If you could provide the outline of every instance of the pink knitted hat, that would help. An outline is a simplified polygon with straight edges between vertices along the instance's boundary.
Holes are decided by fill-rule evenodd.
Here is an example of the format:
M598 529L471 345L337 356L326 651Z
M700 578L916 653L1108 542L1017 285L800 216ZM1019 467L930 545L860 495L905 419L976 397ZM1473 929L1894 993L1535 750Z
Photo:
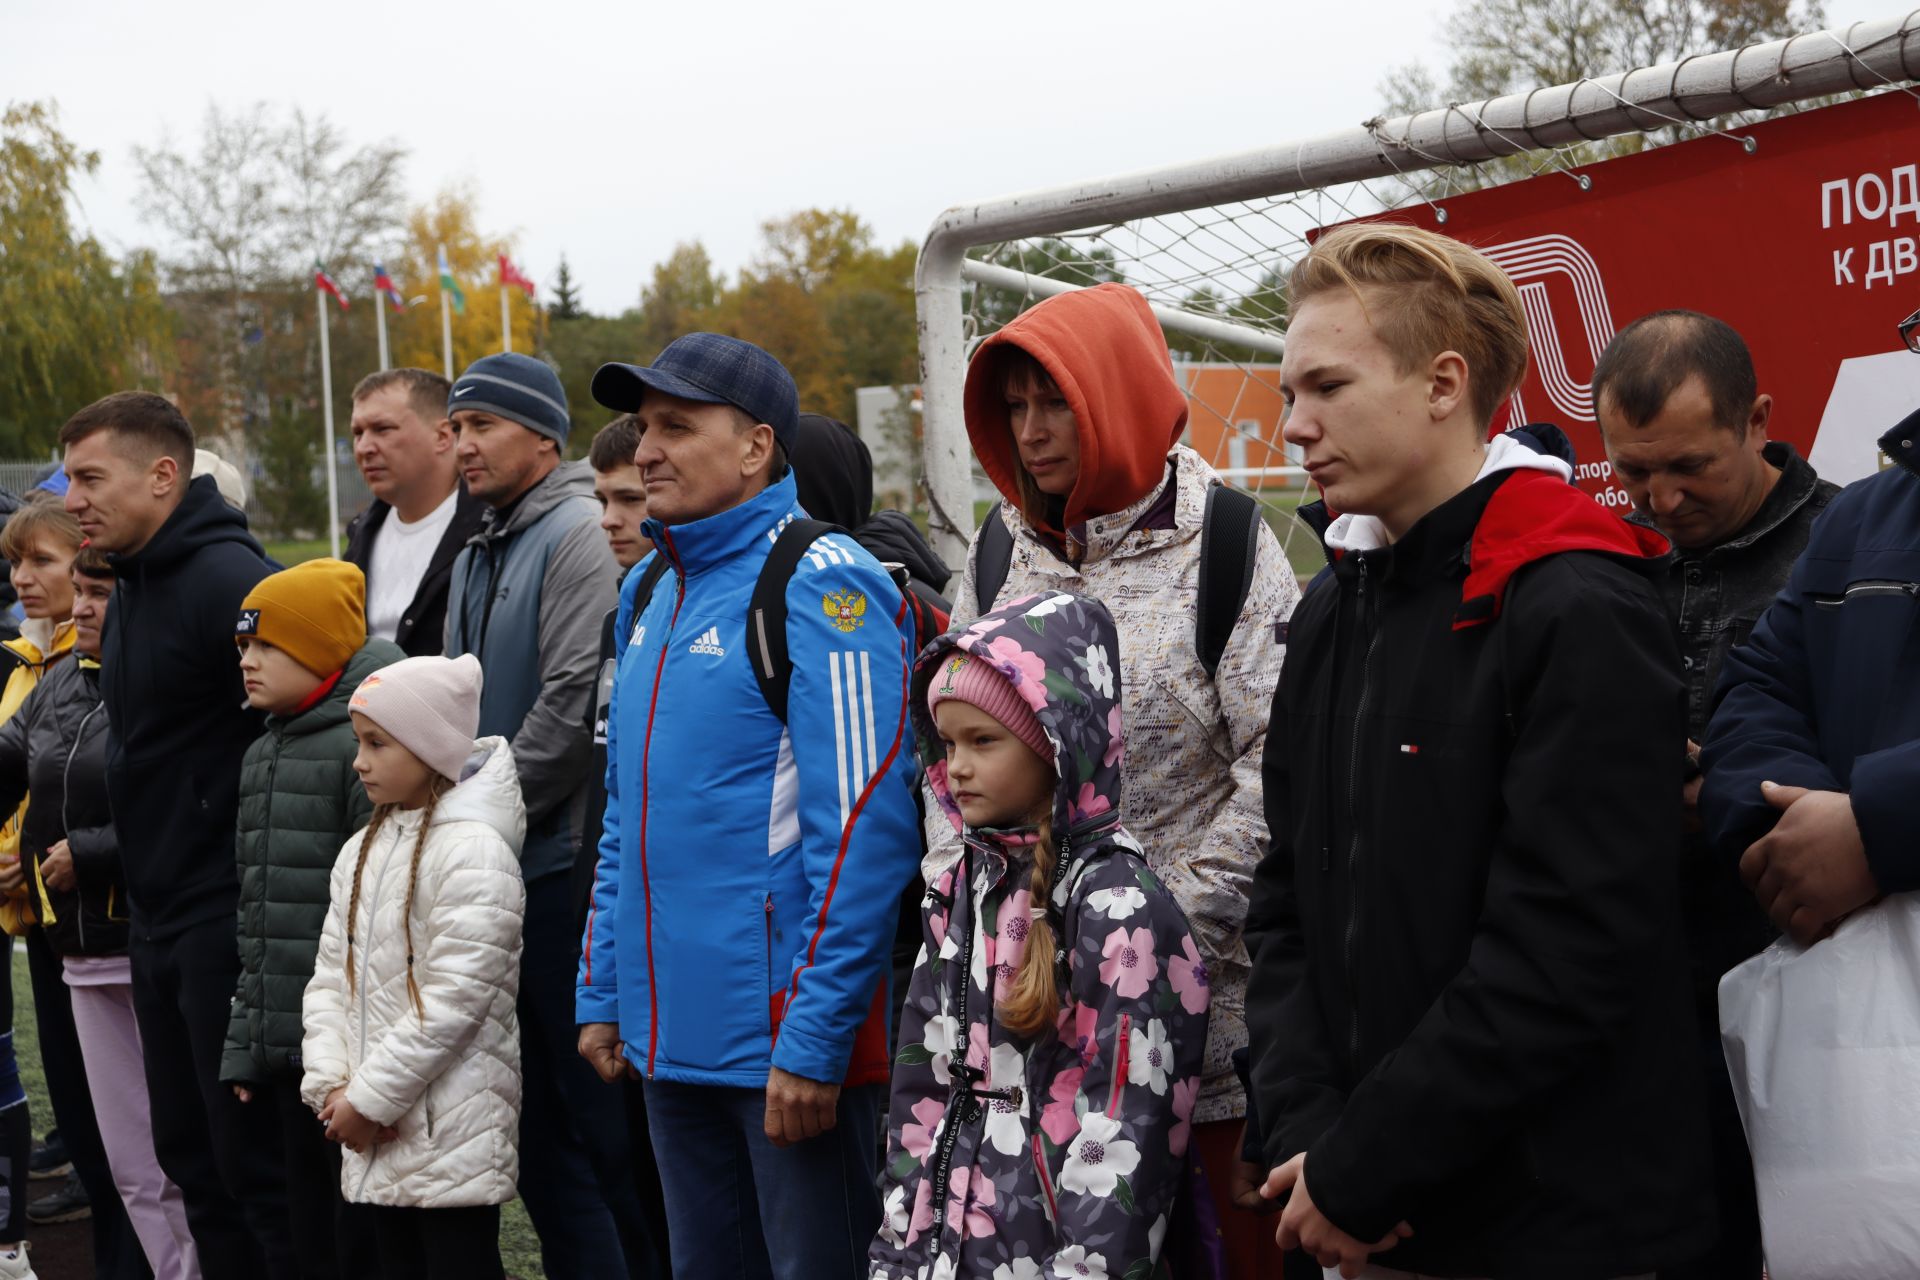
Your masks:
M928 705L930 715L945 701L957 701L974 706L993 718L1044 760L1051 761L1054 755L1052 743L1029 705L1012 684L997 668L960 650L953 650L942 662L928 688Z
M348 701L350 710L362 713L434 771L457 783L475 746L483 677L480 662L470 653L454 659L426 656L405 659L366 676Z

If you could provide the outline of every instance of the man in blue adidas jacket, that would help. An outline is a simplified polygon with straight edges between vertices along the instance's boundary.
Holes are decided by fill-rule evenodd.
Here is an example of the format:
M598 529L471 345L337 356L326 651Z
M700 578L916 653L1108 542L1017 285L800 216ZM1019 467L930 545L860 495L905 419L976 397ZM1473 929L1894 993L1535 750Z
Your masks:
M848 536L820 536L787 581L787 637L792 666L785 723L770 709L751 667L749 598L781 528L803 515L784 458L797 424L797 391L787 370L752 343L695 333L674 341L651 366L605 365L593 380L596 401L638 415L650 537L673 569L637 608L638 576L628 577L615 627L628 641L618 664L608 730L607 810L577 992L581 1052L608 1081L639 1074L667 1203L673 1271L680 1276L860 1277L881 1210L874 1183L878 1105L889 1071L885 970L899 894L919 861L905 701L912 625L886 572Z

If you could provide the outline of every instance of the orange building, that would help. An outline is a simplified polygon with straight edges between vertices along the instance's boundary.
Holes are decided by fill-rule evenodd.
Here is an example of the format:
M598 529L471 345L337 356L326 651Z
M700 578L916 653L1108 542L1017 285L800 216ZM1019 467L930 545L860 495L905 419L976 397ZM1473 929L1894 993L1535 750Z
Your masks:
M1298 460L1288 454L1279 434L1284 411L1278 364L1239 364L1220 362L1175 362L1173 372L1190 402L1186 441L1235 486L1252 491L1297 487L1305 483L1301 477L1260 474L1265 469L1296 465Z

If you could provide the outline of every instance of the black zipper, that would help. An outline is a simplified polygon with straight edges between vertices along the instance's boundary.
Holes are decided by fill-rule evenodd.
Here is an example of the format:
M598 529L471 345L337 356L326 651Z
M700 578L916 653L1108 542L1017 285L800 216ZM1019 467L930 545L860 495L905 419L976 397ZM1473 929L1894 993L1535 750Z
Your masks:
M1356 947L1360 904L1359 881L1361 847L1360 822L1357 805L1357 784L1363 716L1369 699L1371 666L1380 630L1372 616L1373 606L1367 592L1368 567L1364 556L1360 561L1356 593L1361 617L1369 632L1362 662L1360 690L1354 711L1350 743L1347 794L1350 835L1347 863L1348 917L1345 933L1345 953L1349 1000L1349 1058L1357 1072L1360 1053L1359 986L1357 978Z

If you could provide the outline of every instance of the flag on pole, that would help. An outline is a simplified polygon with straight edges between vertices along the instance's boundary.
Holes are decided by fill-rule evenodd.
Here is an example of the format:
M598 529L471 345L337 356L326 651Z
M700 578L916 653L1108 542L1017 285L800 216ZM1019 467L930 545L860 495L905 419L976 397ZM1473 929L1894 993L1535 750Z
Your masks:
M535 283L516 268L506 254L502 253L498 255L500 275L500 284L503 288L508 286L519 287L530 299L535 296L536 288Z
M316 286L323 292L335 297L343 311L348 308L349 302L347 297L317 259L314 265L314 277Z
M402 312L405 306L404 299L383 264L375 263L374 268L376 276L375 282L376 290L385 295L396 312Z
M450 295L454 310L464 313L464 294L454 277L443 245L439 247L438 262L442 290Z

